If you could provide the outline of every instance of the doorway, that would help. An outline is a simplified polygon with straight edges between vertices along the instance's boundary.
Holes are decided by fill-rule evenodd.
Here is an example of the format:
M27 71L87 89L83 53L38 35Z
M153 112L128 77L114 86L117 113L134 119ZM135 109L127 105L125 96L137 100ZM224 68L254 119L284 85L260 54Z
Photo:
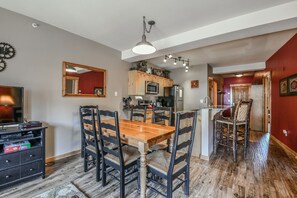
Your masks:
M264 132L266 132L270 133L271 129L271 77L270 72L267 72L267 73L263 75L264 93L264 117L263 122L264 128Z
M231 103L233 106L237 104L240 100L246 101L249 100L250 96L251 86L251 84L232 84L230 85L231 93Z

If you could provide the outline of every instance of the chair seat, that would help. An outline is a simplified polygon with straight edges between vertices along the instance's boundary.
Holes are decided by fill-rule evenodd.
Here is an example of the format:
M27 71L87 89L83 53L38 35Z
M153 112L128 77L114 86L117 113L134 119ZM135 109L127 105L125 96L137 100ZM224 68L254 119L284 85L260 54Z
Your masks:
M95 146L91 145L87 145L86 148L88 150L94 153L96 153L96 149ZM114 144L112 143L104 143L109 145L107 145L108 148L113 150L114 149L118 147ZM98 142L99 150L102 150L100 148L100 144Z
M156 144L149 148L150 151L164 150L167 149L168 146L167 141L162 141L164 142L161 142L157 144Z
M171 157L171 153L167 152L163 150L158 150L158 151L151 153L147 155L147 164L149 167L158 171L165 175L167 175L170 164ZM175 165L174 169L173 174L175 173L186 166L187 165L185 161L183 161ZM177 158L180 156L177 152L176 157Z
M216 120L217 122L225 124L230 124L231 126L234 122L235 121L231 118L222 118L224 119L220 119ZM247 123L247 121L236 121L236 125L242 125Z
M140 156L140 155L139 151L135 148L127 145L122 147L122 151L124 163L126 165L128 165L133 162L137 160ZM120 165L119 158L111 154L108 154L104 156L105 159L117 164Z

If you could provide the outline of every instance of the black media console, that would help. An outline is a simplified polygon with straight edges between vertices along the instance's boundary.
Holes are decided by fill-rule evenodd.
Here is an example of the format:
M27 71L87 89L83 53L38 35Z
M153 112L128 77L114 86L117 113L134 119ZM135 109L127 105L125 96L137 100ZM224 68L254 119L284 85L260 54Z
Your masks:
M48 127L38 127L21 130L16 127L14 128L8 128L4 130L0 129L0 189L7 187L18 182L26 181L35 177L40 177L45 178L45 129ZM4 149L9 144L19 143L20 142L29 142L29 146L26 150L26 144L25 146L25 150L18 150L7 153L5 153Z

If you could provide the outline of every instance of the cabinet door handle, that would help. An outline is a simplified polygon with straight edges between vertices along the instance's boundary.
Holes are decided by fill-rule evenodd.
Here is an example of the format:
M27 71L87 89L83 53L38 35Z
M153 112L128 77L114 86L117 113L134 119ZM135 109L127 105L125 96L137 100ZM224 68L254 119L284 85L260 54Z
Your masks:
M4 178L8 179L10 176L8 175Z
M29 156L30 158L34 156L32 155L31 153Z
M4 162L9 163L10 161L8 159Z
M31 169L30 167L29 171L33 171L32 167Z

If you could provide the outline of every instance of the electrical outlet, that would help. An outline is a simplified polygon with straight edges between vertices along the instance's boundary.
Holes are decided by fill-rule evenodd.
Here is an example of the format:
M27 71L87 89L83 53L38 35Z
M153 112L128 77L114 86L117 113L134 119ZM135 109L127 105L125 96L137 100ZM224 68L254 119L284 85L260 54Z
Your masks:
M118 95L117 91L115 91L114 94L116 97Z
M283 128L283 132L285 136L288 136L288 131L284 129Z

